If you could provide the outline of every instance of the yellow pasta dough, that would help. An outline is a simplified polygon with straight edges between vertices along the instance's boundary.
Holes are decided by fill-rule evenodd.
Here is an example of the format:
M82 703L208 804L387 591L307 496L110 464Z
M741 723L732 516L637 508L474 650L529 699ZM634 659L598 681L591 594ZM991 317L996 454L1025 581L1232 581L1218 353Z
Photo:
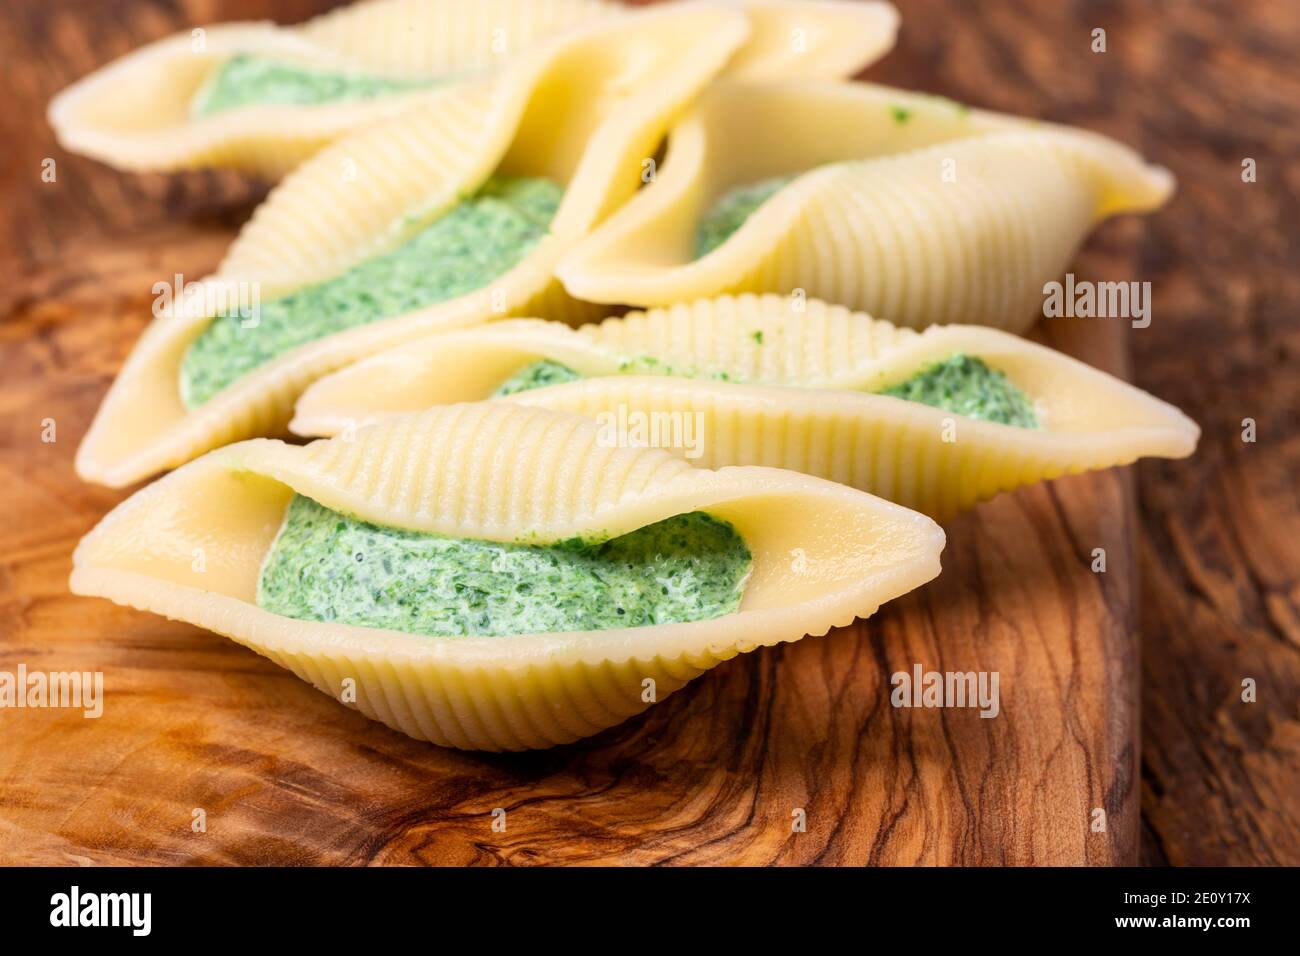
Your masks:
M1160 207L1174 188L1169 171L1146 164L1130 149L1096 134L970 109L943 99L870 85L799 82L744 83L724 80L714 84L673 132L654 182L564 257L558 271L570 294L595 302L657 306L730 292L801 293L877 314L909 327L962 322L1022 331L1042 312L1043 284L1060 276L1090 227L1110 215ZM744 207L735 190L752 190L759 204L721 243L702 245L697 231L720 201Z
M576 28L635 14L619 2L593 0L365 0L289 28L266 22L231 23L199 28L151 44L100 69L65 90L51 103L49 118L63 147L127 170L167 170L203 166L233 167L277 179L321 147L354 129L403 110L432 89L471 81L508 66ZM740 4L753 23L752 39L734 56L732 75L763 78L802 76L833 78L852 75L892 47L898 16L889 3L834 3L823 0L745 0ZM330 79L335 96L304 101L255 100L210 114L194 108L234 57L284 73L309 86ZM358 80L373 87L368 95L340 96L334 86Z
M888 52L894 44L900 18L896 10L890 3L874 0L738 0L750 18L752 29L751 37L728 64L725 76L746 80L766 80L786 78L822 79L831 80L852 77Z
M97 596L208 628L252 648L363 713L414 737L465 749L516 750L568 742L612 726L670 694L704 671L742 652L826 631L872 613L881 604L936 576L944 533L929 519L853 489L790 472L761 468L695 469L661 450L610 447L593 424L581 417L505 403L477 403L400 416L348 436L299 447L259 438L215 451L138 492L105 517L76 549L71 584L74 593ZM738 611L710 620L591 631L438 638L349 624L299 620L265 611L256 601L260 569L294 494L375 525L487 541L543 543L621 535L673 516L701 512L730 524L742 537L753 560Z
M316 377L379 350L440 330L531 311L581 321L592 311L567 297L552 275L557 258L640 186L642 158L652 154L667 125L748 36L748 20L734 8L684 3L580 31L497 78L429 94L420 104L341 139L311 158L276 188L243 229L213 277L197 283L147 328L106 397L76 457L77 471L84 479L114 486L129 484L234 440L282 430L300 390ZM495 174L540 178L563 186L563 200L526 255L487 285L448 299L325 336L278 354L198 404L183 401L178 379L187 351L228 304L252 289L264 303L313 286L397 248L456 208ZM261 334L254 311L247 341Z
M1128 463L1142 456L1182 458L1194 451L1200 429L1177 409L1116 378L1050 349L990 328L940 325L920 333L819 301L747 293L635 313L577 329L533 319L511 320L438 336L372 357L317 382L301 396L291 428L302 435L334 435L402 412L446 403L487 399L512 374L538 361L555 362L583 376L581 380L518 392L500 400L586 414L613 429L662 424L667 443L688 424L690 442L671 449L700 466L760 465L788 468L847 484L943 519L999 492L1058 475ZM970 418L944 409L878 393L956 354L976 358L998 371L1032 400L1040 428L1025 428Z

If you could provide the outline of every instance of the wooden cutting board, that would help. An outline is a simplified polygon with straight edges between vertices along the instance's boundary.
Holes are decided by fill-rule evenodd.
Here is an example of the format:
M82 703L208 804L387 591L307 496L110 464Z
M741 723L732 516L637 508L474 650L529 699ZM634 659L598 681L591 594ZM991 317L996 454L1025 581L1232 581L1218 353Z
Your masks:
M27 108L0 112L0 129L12 160L0 173L0 580L0 669L103 671L106 704L99 720L66 710L0 710L0 863L543 863L1110 864L1135 862L1137 853L1137 590L1133 488L1129 469L1063 479L1003 496L950 523L942 577L851 628L733 659L643 715L586 742L545 752L511 755L463 754L412 741L345 708L259 656L221 637L99 601L71 597L66 585L74 543L123 495L78 482L70 463L94 410L148 316L153 282L202 275L216 264L255 191L227 176L130 177L57 151L38 115L51 92L80 73L145 41L195 23L270 15L264 0L183 0L175 9L129 0L116 18L88 27L84 7L41 0L0 25L0 60L14 64L14 94ZM934 10L905 6L904 44L873 76L1035 115L1041 107L1037 84L1020 82L962 46L1039 31L1027 50L1049 53L1075 33L1054 20L1006 14L956 38L932 29ZM889 676L920 664L926 670L999 672L1001 714L984 720L972 710L900 710L889 706ZM1126 373L1125 332L1116 324L1065 320L1039 328L1035 336L1110 371ZM1103 227L1073 270L1082 278L1132 276L1144 228L1128 220ZM278 19L302 19L326 0L292 0L275 7ZM43 156L59 159L58 183L35 184ZM1080 120L1133 141L1132 131L1082 115ZM1091 571L1093 549L1106 549L1107 572ZM498 807L507 811L505 832L492 828ZM201 808L206 832L191 826Z
M546 752L512 755L464 754L413 741L346 709L267 660L219 636L67 592L71 550L121 494L81 484L72 472L73 453L106 387L150 314L151 287L166 268L198 276L215 265L231 230L183 224L123 241L74 244L55 262L7 275L0 358L5 380L0 418L0 671L103 671L106 697L100 719L57 709L0 710L0 861L34 863L595 863L1132 863L1138 846L1134 519L1130 478L1123 470L1066 479L1006 495L951 523L941 578L850 628L731 660L645 714L592 740ZM1001 712L989 720L968 709L904 710L889 705L889 676L919 664L926 670L999 672ZM1124 371L1121 326L1066 322L1040 336L1098 366ZM1092 572L1092 549L1106 549L1107 572ZM496 808L506 809L506 832L492 829ZM204 810L206 833L192 829L195 809ZM1097 807L1105 811L1105 832L1094 831Z

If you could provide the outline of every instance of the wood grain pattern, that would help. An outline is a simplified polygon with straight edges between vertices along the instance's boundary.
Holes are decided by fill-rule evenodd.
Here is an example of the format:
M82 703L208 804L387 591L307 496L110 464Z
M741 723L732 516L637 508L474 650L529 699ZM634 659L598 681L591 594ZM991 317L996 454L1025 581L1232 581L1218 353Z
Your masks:
M1297 665L1295 372L1295 274L1286 268L1296 201L1279 196L1294 147L1296 90L1282 69L1291 19L1270 20L1265 3L1205 4L1173 22L1154 4L997 2L968 7L938 0L904 1L901 48L870 76L984 105L1082 124L1122 137L1178 172L1183 192L1172 208L1146 222L1113 222L1092 240L1074 270L1083 277L1152 279L1156 322L1126 337L1116 325L1057 321L1037 335L1102 367L1125 372L1131 343L1138 383L1184 406L1207 430L1194 462L1139 466L1134 515L1134 469L1068 479L1006 495L951 523L942 578L850 629L730 661L642 717L579 745L526 755L484 756L435 749L365 721L258 656L214 635L66 593L71 545L120 495L80 484L70 470L76 441L147 316L153 282L212 268L260 187L224 174L129 178L57 152L40 117L49 95L69 79L141 42L190 24L268 14L269 3L122 1L90 30L84 2L22 2L0 25L0 58L14 64L21 109L0 114L8 142L0 193L6 212L0 236L0 481L0 668L104 670L108 701L98 722L61 710L0 711L0 860L12 862L385 863L1125 863L1137 859L1140 823L1146 859L1176 862L1297 862ZM901 711L888 706L888 675L918 662L937 670L999 670L1003 714L985 721L971 711ZM1146 765L1138 778L1138 622L1142 622ZM1240 193L1240 150L1261 156L1261 182ZM1109 28L1111 50L1102 58L1087 50L1092 20ZM1235 705L1240 675L1259 677L1260 704ZM274 6L287 22L327 5L307 0ZM1239 419L1260 419L1260 443L1241 445ZM59 183L40 183L40 157L58 157ZM1090 572L1092 548L1107 548L1108 573ZM1107 832L1090 832L1091 808L1107 809ZM41 419L57 420L58 442L41 443ZM191 810L207 810L207 833L191 832ZM507 809L507 831L493 832L491 810ZM1209 73L1174 90L1193 62ZM795 809L807 811L807 832L790 832ZM1259 7L1255 26L1235 19L1244 7Z

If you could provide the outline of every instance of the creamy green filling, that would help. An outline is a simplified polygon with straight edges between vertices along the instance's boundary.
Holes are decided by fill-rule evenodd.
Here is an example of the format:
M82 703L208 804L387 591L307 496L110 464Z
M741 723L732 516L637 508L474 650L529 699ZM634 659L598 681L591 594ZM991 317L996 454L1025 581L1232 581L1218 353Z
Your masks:
M473 196L455 206L395 250L360 263L332 278L262 304L253 319L235 312L218 315L187 349L180 366L180 396L187 408L195 408L249 372L295 348L324 337L449 300L484 287L522 261L546 234L564 193L560 186L546 179L498 177L490 180Z
M991 368L980 359L959 353L929 366L900 383L882 390L882 394L928 405L968 417L1025 428L1038 428L1039 424L1031 400L1000 371Z
M792 175L774 177L738 187L725 194L708 209L697 225L695 243L695 257L700 258L717 248L742 226L753 213L774 194L797 177Z
M220 64L195 95L191 109L194 116L207 116L231 109L254 105L307 105L374 98L433 86L436 81L393 79L359 73L324 70L247 54L237 54Z
M738 610L753 558L733 526L701 512L679 515L601 543L567 542L545 546L488 542L378 526L334 511L305 496L292 498L282 528L264 562L257 589L257 605L273 613L302 620L343 623L431 636L484 636L593 630L712 619Z
M930 366L899 383L878 393L925 404L968 417L1026 428L1039 428L1032 401L1000 371L993 369L980 359L959 353ZM510 377L494 394L503 395L581 378L579 373L561 364L547 360L526 366ZM663 364L656 370L654 360L643 360L625 364L619 371L636 371L695 378L703 376L675 371ZM728 379L723 373L707 377Z
M550 360L540 360L524 366L505 380L493 393L493 397L506 396L533 389L578 380L584 377L580 373L561 363Z

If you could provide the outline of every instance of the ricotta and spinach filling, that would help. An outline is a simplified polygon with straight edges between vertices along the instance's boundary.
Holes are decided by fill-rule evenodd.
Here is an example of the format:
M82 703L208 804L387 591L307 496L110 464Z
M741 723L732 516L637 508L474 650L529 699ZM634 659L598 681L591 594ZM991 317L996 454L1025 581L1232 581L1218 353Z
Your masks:
M734 188L723 195L708 209L697 224L695 239L695 258L701 258L720 246L746 222L768 199L795 179L797 175L791 174L766 179Z
M1026 428L1039 428L1032 400L1001 371L993 368L979 358L958 353L945 360L931 364L903 381L877 393L924 404L971 418ZM542 360L525 366L508 378L492 395L500 396L583 378L581 374L563 364L548 360ZM620 372L643 372L696 378L705 376L676 371L647 359L624 365ZM720 374L707 377L726 379L730 377Z
M217 65L191 101L191 113L197 117L211 116L231 109L256 105L313 105L335 102L369 99L431 87L437 81L388 78L364 73L336 71L305 66L268 57L249 54L237 54Z
M1033 403L1025 393L1009 380L1004 372L992 368L979 358L959 353L923 369L902 382L882 390L882 394L924 404L971 418L1031 429L1039 427Z
M435 637L485 636L594 630L707 620L737 611L752 567L752 555L733 525L702 512L682 514L601 542L570 541L546 545L492 542L385 527L334 511L303 495L292 497L281 528L262 565L256 599L258 606L277 614L306 621L337 622Z
M493 177L473 195L452 207L397 248L362 262L334 277L260 304L253 317L233 311L216 316L185 352L180 365L180 394L185 407L195 409L243 376L291 350L321 338L429 306L481 289L520 263L544 237L563 196L563 188L548 179L521 177Z

